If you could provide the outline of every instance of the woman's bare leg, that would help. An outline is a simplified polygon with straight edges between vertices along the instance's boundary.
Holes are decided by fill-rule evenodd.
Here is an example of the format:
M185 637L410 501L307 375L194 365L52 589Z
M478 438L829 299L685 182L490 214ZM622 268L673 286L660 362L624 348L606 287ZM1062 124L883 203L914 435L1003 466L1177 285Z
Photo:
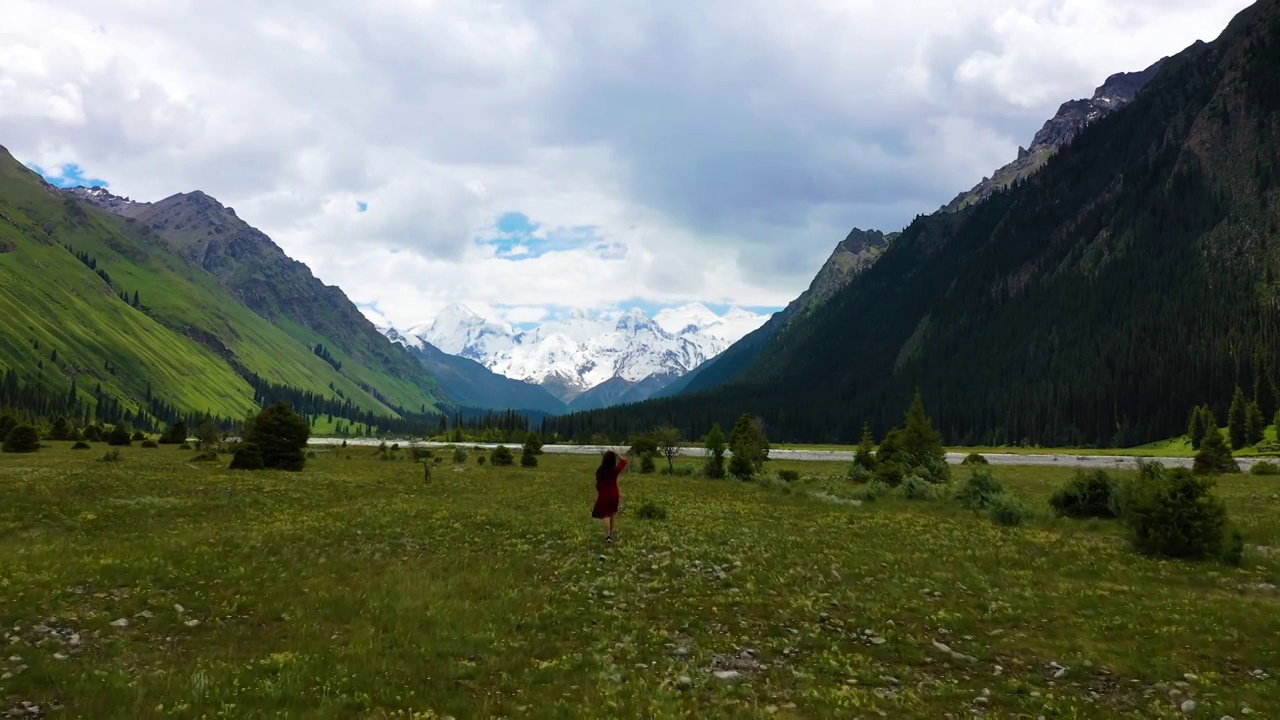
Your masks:
M617 515L616 513L609 516L608 521L608 532L609 536L613 536L615 532L616 528L616 521Z

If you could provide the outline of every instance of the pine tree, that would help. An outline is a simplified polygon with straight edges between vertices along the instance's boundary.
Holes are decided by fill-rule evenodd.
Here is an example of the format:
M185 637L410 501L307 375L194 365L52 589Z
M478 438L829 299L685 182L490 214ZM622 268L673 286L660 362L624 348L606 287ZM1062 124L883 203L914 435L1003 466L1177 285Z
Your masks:
M763 467L763 463L767 458L768 446L761 423L749 414L743 414L737 419L729 440L729 450L732 454L729 465L729 473L743 480L749 479Z
M864 422L862 433L861 441L855 454L854 462L855 466L862 468L868 471L874 471L877 465L878 460L875 454L875 443L870 424L869 422Z
M261 455L264 468L292 471L301 471L305 464L304 450L310 435L310 427L304 419L296 413L288 402L281 401L263 410L253 421L250 428L243 438L245 444L254 446Z
M50 434L50 439L55 440L68 440L70 436L71 432L66 419L62 417L59 417L54 420Z
M1266 421L1265 415L1263 414L1257 401L1251 401L1248 405L1246 412L1246 431L1247 441L1249 445L1255 445L1261 443L1265 437Z
M188 434L188 430L185 423L180 419L170 425L158 441L162 444L182 444L186 442Z
M724 457L726 446L726 439L719 424L715 423L708 434L705 443L707 455L703 473L709 478L719 479L725 477L725 464Z
M1211 432L1204 438L1200 450L1195 457L1193 467L1194 472L1201 474L1239 473L1239 465L1234 459L1220 432Z
M1238 385L1235 390L1229 412L1228 421L1229 434L1232 448L1236 450L1240 450L1248 445L1248 439L1246 423L1246 404L1242 390Z
M542 441L535 432L529 432L522 447L522 452L520 460L521 466L526 467L536 467L538 464L537 454L541 451Z
M907 469L911 472L930 482L943 483L950 481L950 469L946 462L946 455L941 436L933 427L930 419L925 411L920 393L916 392L906 415L900 441Z
M1192 411L1187 435L1191 443L1193 449L1199 450L1207 430L1205 424L1205 420L1202 407L1196 406Z

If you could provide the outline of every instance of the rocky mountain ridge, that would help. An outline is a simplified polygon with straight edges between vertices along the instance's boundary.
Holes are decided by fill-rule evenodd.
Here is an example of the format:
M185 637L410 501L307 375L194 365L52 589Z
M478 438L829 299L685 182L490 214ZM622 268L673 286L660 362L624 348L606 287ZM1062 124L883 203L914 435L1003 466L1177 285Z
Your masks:
M972 203L980 201L1038 171L1052 154L1076 137L1085 127L1133 101L1167 61L1166 56L1142 71L1116 73L1107 78L1089 98L1070 100L1062 104L1054 116L1048 120L1034 136L1029 147L1019 147L1017 158L999 169L969 190L961 193L938 212L954 212Z

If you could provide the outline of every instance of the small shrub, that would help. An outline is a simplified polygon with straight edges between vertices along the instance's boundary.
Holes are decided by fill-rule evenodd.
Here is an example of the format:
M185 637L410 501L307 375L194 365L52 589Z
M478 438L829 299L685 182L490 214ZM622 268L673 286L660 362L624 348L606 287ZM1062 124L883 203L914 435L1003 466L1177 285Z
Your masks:
M186 443L188 435L188 430L184 422L179 420L168 427L159 439L159 444L169 444L176 445Z
M107 435L107 441L108 445L117 447L128 446L132 444L132 437L127 428L122 425L115 425Z
M40 436L38 431L33 425L21 424L12 428L3 439L2 449L4 453L33 453L38 451L40 447Z
M309 450L306 454L306 458L309 459L313 459L317 457L317 453L313 450Z
M790 483L799 480L800 474L794 470L784 470L778 470L778 476L782 481Z
M463 464L467 462L469 457L468 451L461 447L455 447L452 454L452 459L455 464Z
M936 486L928 482L916 475L908 475L899 487L898 490L904 498L911 500L932 500L937 498Z
M146 435L139 431L135 431L130 438L132 442L142 442L146 440Z
M81 434L83 440L93 442L100 442L103 438L103 431L98 425L91 425L84 428Z
M874 471L861 464L855 463L850 468L847 474L848 479L854 483L863 484L868 483L875 479L876 475Z
M155 449L159 447L158 443L154 440L148 439L142 440L141 447L144 448L151 449Z
M899 462L888 460L884 460L879 463L875 472L875 480L890 487L896 487L904 481L906 474L905 468Z
M1271 476L1280 475L1280 465L1266 461L1259 461L1254 464L1249 472L1253 475L1262 476Z
M1236 553L1234 535L1229 534L1227 511L1223 502L1212 494L1213 481L1183 468L1170 469L1151 462L1141 462L1138 478L1120 485L1117 495L1121 518L1130 530L1132 546L1139 554L1180 559L1199 560L1216 557L1231 563ZM1208 444L1208 436L1202 446Z
M1227 564L1238 567L1242 563L1244 551L1244 542L1242 534L1237 529L1232 529L1227 537L1225 538L1221 552L1221 559Z
M105 462L118 462L122 460L122 455L120 449L112 449L104 454L100 461Z
M515 461L512 451L504 445L498 445L492 452L490 456L490 463L495 466L512 466Z
M72 450L88 450L92 447L87 443L82 440L74 443L71 447Z
M962 465L989 465L989 462L985 456L979 453L974 452L967 455L961 462Z
M1008 493L1001 493L992 498L988 504L987 511L991 520L997 524L1008 527L1015 527L1023 525L1031 516L1031 510L1021 499Z
M521 454L520 459L520 463L522 467L537 467L538 463L538 458L536 453L526 448Z
M476 459L478 465L484 466L488 458L484 455L478 455ZM438 457L435 459L438 464L442 459Z
M668 516L667 510L651 500L645 499L641 504L637 510L637 517L648 520L666 520Z
M188 443L183 443L179 446L179 450L188 451L193 450L193 446Z
M990 506L995 497L1004 494L1004 488L987 469L974 469L969 477L962 484L955 497L958 504L965 508L976 511L983 510Z
M197 462L214 462L218 461L219 457L217 452L212 450L207 450L197 454L191 458L192 461Z
M400 450L400 446L397 442L390 446L390 451L394 453L394 452L398 452Z
M656 466L654 455L647 452L645 452L640 455L640 465L639 470L641 474L650 474L655 472Z
M434 458L435 456L431 449L415 447L411 449L411 459L416 462L421 462L425 460Z
M1074 478L1052 495L1049 503L1057 515L1078 519L1089 518L1116 518L1115 497L1115 482L1104 470L1098 469L1091 472L1078 471Z
M875 479L866 484L861 490L857 496L865 502L874 502L887 495L892 491L891 487L878 479Z
M253 443L243 443L235 452L229 467L233 470L244 470L253 471L266 469L266 465L261 448Z

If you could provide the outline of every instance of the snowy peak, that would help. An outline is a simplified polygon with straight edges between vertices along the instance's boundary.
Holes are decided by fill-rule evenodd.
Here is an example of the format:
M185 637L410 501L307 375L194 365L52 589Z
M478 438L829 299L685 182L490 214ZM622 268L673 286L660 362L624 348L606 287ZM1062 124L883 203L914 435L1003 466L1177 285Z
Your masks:
M515 344L515 333L510 326L486 321L483 317L461 304L453 303L445 307L431 323L414 326L405 331L403 335L431 344L446 353L469 358L483 363L485 357Z
M504 323L488 320L463 305L453 304L442 310L432 321L401 331L394 328L381 329L389 339L413 347L427 342L445 352L473 359L499 374L515 379L539 384L567 403L589 390L613 381L615 386L632 388L625 393L628 402L644 398L636 396L652 393L721 352L738 339L763 324L765 317L735 307L721 317L699 302L665 310L652 317L637 307L618 315L602 315L580 309L521 333ZM623 395L601 392L601 396Z
M127 197L119 196L112 193L100 186L89 187L79 186L65 191L97 207L113 213L128 216L134 211L147 207L147 203L136 202Z

